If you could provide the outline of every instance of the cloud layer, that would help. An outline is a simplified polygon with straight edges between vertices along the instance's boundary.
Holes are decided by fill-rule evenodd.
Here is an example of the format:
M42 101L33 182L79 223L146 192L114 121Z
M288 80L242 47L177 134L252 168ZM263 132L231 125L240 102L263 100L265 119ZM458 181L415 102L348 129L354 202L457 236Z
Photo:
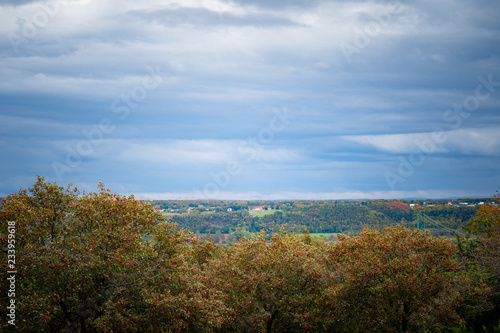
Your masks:
M500 160L500 36L500 3L482 0L472 4L457 0L447 0L436 3L420 0L408 4L385 1L301 1L189 0L183 1L51 0L43 1L6 1L0 7L0 111L1 195L32 184L37 174L53 180L93 189L100 180L119 193L219 194L224 197L286 198L391 197L426 193L430 196L491 195L499 185L498 167ZM413 172L402 173L402 163L409 163ZM414 164L417 152L422 159Z

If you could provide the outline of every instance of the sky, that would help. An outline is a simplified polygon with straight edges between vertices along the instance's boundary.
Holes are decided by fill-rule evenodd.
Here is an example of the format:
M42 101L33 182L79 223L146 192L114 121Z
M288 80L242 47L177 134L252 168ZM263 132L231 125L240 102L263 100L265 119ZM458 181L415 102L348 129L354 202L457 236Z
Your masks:
M34 185L37 175L63 186L70 183L82 190L95 191L100 181L114 192L144 199L230 199L241 200L491 197L500 186L500 2L491 0L393 1L265 0L142 0L3 0L0 7L0 197Z

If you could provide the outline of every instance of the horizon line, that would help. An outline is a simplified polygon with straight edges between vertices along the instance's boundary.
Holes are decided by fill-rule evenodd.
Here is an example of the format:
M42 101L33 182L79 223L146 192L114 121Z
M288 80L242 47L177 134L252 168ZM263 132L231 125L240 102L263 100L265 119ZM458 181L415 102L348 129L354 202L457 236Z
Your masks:
M351 201L364 200L439 200L448 199L452 200L461 199L489 199L494 197L496 191L492 191L488 194L483 191L467 191L445 190L419 190L417 191L383 191L363 192L359 191L345 192L288 192L286 191L269 194L264 194L257 192L220 192L205 196L199 196L199 193L180 192L182 193L169 192L129 193L129 195L133 194L136 198L144 200L171 200L186 201L191 200L196 201L205 200L256 201L262 200L273 201L298 200L298 201L309 200L347 200Z

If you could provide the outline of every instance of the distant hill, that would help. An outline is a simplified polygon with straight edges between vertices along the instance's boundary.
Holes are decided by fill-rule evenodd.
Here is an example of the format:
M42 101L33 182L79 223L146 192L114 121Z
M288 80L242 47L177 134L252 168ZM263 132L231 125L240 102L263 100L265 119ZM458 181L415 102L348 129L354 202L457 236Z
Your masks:
M353 201L349 200L281 201L230 201L226 200L184 201L152 201L153 206L164 211L165 218L178 224L179 228L185 228L200 234L244 236L264 230L267 234L272 234L283 228L288 231L302 233L307 229L310 233L333 234L337 233L356 234L366 227L382 227L402 223L409 227L425 226L426 230L436 236L453 236L456 231L460 232L463 225L473 217L481 204L492 204L492 200L488 198L473 198L471 199L453 199L385 200L361 200ZM264 210L267 214L250 214L255 207Z

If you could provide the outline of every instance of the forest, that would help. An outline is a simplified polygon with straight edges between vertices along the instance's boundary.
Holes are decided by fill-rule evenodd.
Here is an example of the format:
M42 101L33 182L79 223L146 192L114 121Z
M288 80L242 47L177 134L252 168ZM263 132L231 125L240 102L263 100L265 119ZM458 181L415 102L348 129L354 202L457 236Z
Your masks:
M256 233L226 244L214 242L172 222L174 215L165 217L159 204L113 193L100 183L97 192L80 192L77 188L59 186L40 177L33 187L11 194L2 200L0 212L1 275L3 280L1 294L1 329L6 332L307 332L454 332L467 329L476 332L493 332L499 323L500 313L499 291L500 265L500 213L498 205L487 203L458 211L449 207L421 207L428 215L449 217L452 224L470 214L461 234L455 238L435 236L404 221L411 221L413 212L402 202L323 203L319 202L281 203L274 214L247 218L248 207L231 210L220 208L225 218L210 224L222 227L247 223ZM308 231L294 232L292 223L306 228L311 220L325 227L339 226L337 231L354 230L352 234L339 233L335 242L312 236ZM208 214L204 204L199 203L190 210L199 209L199 215ZM499 201L498 196L489 201Z
M215 241L235 241L242 237L250 237L256 233L263 231L270 237L282 228L291 232L302 233L307 229L310 233L355 235L367 227L388 226L402 223L408 227L417 226L418 214L426 221L426 228L432 235L454 237L456 232L462 232L462 228L475 214L481 204L492 204L491 199L463 199L461 200L370 200L348 201L339 200L327 201L167 201L152 201L153 207L162 210L166 219L175 224L181 229L187 229L198 235L210 236ZM264 214L258 215L252 211L256 207L261 207Z

